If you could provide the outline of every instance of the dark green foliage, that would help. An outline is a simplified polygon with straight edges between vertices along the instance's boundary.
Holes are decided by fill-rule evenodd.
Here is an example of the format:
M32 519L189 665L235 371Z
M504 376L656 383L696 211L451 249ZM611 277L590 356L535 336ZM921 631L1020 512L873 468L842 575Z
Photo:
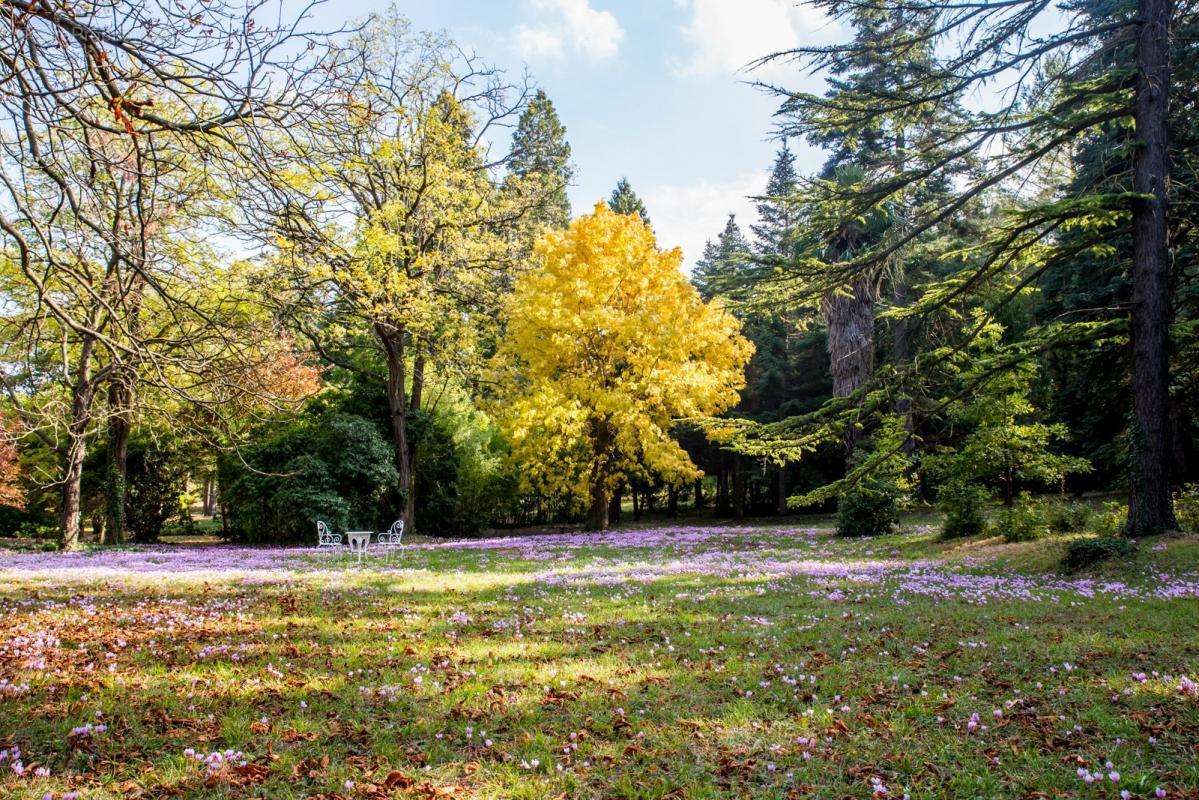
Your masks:
M691 274L691 281L704 299L709 300L718 295L725 294L738 288L742 272L750 257L750 246L736 221L734 214L730 214L725 226L715 242L707 241L702 257L697 262Z
M1080 501L1060 501L1048 503L1048 523L1051 530L1056 533L1074 533L1088 531L1091 527L1095 516L1094 509L1087 503Z
M634 214L640 217L646 224L650 225L649 215L642 200L632 188L627 178L622 177L613 191L607 203L613 212L627 215Z
M942 537L946 539L961 538L979 535L986 530L987 522L984 509L990 495L983 487L968 483L951 483L941 487L938 497L940 507L944 514Z
M220 480L230 536L242 542L315 543L315 522L321 519L337 530L356 528L377 530L391 521L384 513L383 499L398 481L391 448L376 423L359 416L327 411L263 431L263 437L240 453L245 463L234 454L221 458Z
M768 259L772 257L784 257L794 245L795 229L798 219L795 207L795 194L799 185L794 154L785 141L776 156L763 197L756 206L760 222L751 226L756 253Z
M1126 559L1132 556L1136 549L1132 541L1122 537L1087 537L1073 540L1069 543L1061 563L1064 568L1071 571L1083 569L1113 558Z
M141 439L130 441L128 454L125 510L126 522L131 538L137 542L157 542L166 521L179 513L181 496L185 489L190 465L179 448Z
M838 536L849 537L872 536L890 533L898 527L900 488L882 472L868 475L840 495L838 503L836 532Z
M421 455L416 475L417 506L416 529L428 535L447 536L477 536L495 521L515 515L519 499L518 474L503 458L503 443L492 428L479 424L480 420L444 413L435 415L423 414L412 427Z
M535 211L536 221L555 227L565 226L569 221L571 210L566 190L575 172L570 162L571 148L565 137L566 133L552 102L542 90L538 90L521 116L512 139L512 155L508 163L508 175L527 181L537 181L541 183L540 191L547 193L547 199Z
M57 520L51 512L37 504L30 504L23 508L0 505L0 537L41 538L54 538L57 534Z

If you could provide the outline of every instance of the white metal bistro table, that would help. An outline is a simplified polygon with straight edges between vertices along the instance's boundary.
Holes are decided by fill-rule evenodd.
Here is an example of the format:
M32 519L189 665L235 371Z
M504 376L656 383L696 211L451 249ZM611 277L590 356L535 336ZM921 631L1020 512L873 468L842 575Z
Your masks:
M347 531L347 539L351 553L356 554L360 564L369 547L371 534L371 531Z

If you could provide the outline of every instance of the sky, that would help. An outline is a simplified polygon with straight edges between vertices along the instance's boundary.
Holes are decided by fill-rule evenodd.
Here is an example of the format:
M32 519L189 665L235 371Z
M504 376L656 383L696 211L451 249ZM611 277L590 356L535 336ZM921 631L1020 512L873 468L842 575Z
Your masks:
M705 241L716 237L732 211L746 230L754 220L752 195L763 193L770 165L779 144L772 127L777 101L749 84L756 79L819 91L823 83L784 66L750 72L744 66L761 55L794 46L839 40L842 33L812 10L788 0L397 0L395 7L419 29L445 31L462 46L518 77L524 72L552 99L566 128L577 173L570 193L574 214L585 213L625 175L646 204L661 247L682 246L687 269L701 255ZM387 8L388 0L334 0L315 11L321 23L356 19ZM802 142L793 142L801 172L815 171L823 157Z

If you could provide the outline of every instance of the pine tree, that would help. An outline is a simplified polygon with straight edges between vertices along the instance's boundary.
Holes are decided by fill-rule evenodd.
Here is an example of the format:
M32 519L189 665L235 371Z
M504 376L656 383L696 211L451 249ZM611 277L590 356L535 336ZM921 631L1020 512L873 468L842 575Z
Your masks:
M1128 534L1135 536L1158 534L1175 526L1170 491L1170 357L1173 295L1169 190L1179 163L1169 158L1171 100L1185 102L1192 85L1172 80L1171 34L1194 20L1194 7L1163 0L1102 4L1102 14L1091 14L1079 4L1067 4L1047 31L1039 28L1045 6L1040 0L989 0L968 4L888 0L866 5L835 0L811 0L836 20L857 24L861 14L893 19L872 39L774 54L769 59L796 60L839 77L865 59L898 65L919 52L921 61L906 80L822 98L780 89L784 114L794 121L783 132L814 135L857 129L863 141L879 118L916 119L947 110L947 97L974 92L1011 71L1016 78L979 107L938 120L921 142L907 141L895 163L868 173L863 181L830 190L824 210L832 228L879 209L903 208L905 224L882 239L842 255L829 269L846 283L880 269L930 231L955 217L966 206L1004 189L1023 193L1028 176L1052 172L1086 137L1112 125L1132 126L1134 136L1128 188L1121 192L1038 200L1002 219L977 248L975 265L937 286L926 285L916 308L930 312L962 297L1033 280L1049 263L1067 254L1055 236L1062 231L1085 230L1097 252L1121 236L1129 235L1131 301L1127 310L1130 351L1131 429ZM940 181L954 190L912 207L907 202L921 187ZM1130 46L1129 67L1091 72L1110 52ZM979 169L963 170L967 161L982 162ZM1013 278L1012 265L1024 271Z
M608 202L609 208L618 214L637 214L645 224L649 225L650 221L648 213L643 202L632 188L627 178L622 177L613 191Z
M798 188L798 177L795 164L795 156L785 141L776 155L771 174L765 189L765 193L756 206L760 222L751 226L756 254L767 257L784 257L796 225L794 198Z
M546 196L544 204L535 214L537 222L553 227L565 227L569 222L571 211L566 189L574 175L574 168L570 161L571 147L566 138L566 131L559 118L553 103L542 90L538 90L523 112L513 135L511 157L508 163L508 180L539 181Z
M698 260L692 274L692 283L706 300L729 291L737 277L738 270L747 262L751 252L750 245L736 221L734 214L730 213L725 227L714 242L710 240L706 243L702 258Z

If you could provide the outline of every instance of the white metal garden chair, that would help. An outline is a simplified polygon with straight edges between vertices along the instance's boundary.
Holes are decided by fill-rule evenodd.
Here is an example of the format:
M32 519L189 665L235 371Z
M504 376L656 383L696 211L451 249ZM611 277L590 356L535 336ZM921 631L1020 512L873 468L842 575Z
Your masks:
M404 520L400 519L395 521L388 531L377 534L377 546L382 549L388 558L393 551L401 547L404 528Z
M318 536L318 548L340 548L342 545L342 538L341 534L333 533L329 528L327 524L322 521L317 521L316 525Z

